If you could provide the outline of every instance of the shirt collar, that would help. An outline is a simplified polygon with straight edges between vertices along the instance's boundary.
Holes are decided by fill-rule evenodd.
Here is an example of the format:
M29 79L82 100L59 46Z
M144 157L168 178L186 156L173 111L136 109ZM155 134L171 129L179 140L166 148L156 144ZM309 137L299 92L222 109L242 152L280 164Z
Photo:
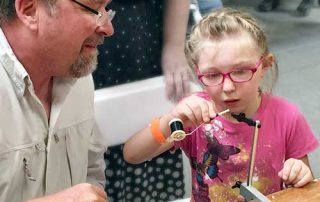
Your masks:
M8 74L9 78L11 79L15 90L18 96L21 97L25 94L26 87L32 86L30 87L33 88L33 85L29 75L23 66L17 58L14 53L3 31L0 26L0 62ZM66 85L66 90L68 91L73 85L76 81L77 79L75 78L63 77L59 78L55 78L53 79L57 81L55 82L54 83L54 87L55 86L60 83L60 85Z
M29 76L27 72L15 55L8 41L7 40L5 35L1 28L0 29L0 62L4 68L12 82L14 89L19 97L23 96L25 91L26 85L31 85L31 81Z

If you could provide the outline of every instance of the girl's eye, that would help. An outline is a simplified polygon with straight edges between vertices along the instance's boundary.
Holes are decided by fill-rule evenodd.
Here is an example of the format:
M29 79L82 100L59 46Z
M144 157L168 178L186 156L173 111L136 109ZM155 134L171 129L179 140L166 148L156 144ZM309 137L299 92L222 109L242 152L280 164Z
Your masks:
M218 73L214 73L216 74L208 74L204 76L208 79L215 79L220 77L221 75Z
M232 74L237 75L241 75L246 73L249 71L246 69L238 69L240 70L236 70L232 72Z

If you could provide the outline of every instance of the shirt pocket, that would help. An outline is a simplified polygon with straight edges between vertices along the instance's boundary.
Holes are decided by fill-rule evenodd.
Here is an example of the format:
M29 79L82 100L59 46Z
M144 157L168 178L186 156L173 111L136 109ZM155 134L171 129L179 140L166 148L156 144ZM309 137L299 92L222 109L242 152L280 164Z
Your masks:
M57 131L57 135L60 137L64 136L67 155L69 167L69 171L71 175L72 186L79 183L86 182L88 165L88 151L90 143L90 138L92 133L93 127L93 122L91 119L90 121L86 121Z
M5 151L2 151L0 155L0 173L1 171L0 180L0 201L20 202L28 199L36 197L44 193L43 179L45 166L44 165L46 156L45 147L45 143L37 142L13 147Z

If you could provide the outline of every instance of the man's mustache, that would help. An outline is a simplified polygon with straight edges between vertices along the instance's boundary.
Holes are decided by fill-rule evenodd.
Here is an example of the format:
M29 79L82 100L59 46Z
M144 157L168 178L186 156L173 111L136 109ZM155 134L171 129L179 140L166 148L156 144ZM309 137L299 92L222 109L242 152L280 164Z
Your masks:
M104 37L93 37L86 39L84 42L84 44L88 44L94 46L102 45L104 42Z

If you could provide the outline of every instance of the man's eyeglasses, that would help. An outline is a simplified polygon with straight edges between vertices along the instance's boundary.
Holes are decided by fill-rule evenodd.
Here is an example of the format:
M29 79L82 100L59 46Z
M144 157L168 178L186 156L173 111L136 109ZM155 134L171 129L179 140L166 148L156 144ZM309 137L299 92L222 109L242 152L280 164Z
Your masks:
M264 57L260 57L260 58L257 62L254 67L250 68L242 69L238 69L225 73L208 73L204 74L200 73L198 68L197 67L197 71L198 79L206 86L215 86L219 85L223 83L226 77L228 77L232 82L237 83L241 83L246 82L251 80L254 74L255 73L262 62Z
M76 0L70 0L76 3L88 11L96 15L97 16L96 20L97 26L101 26L105 24L107 21L111 22L114 17L116 12L110 9L107 12L106 10L106 14L103 14L103 13L92 8Z

